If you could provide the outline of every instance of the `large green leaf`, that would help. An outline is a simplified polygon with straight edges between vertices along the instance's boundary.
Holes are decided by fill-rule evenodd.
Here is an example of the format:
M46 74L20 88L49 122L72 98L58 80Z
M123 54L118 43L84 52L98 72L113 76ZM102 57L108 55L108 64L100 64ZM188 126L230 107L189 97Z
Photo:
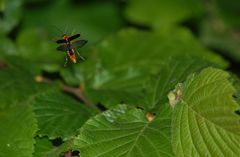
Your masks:
M89 117L95 113L95 111L90 109L83 104L76 101L70 97L66 95L59 92L48 92L37 96L34 101L33 104L33 109L36 115L38 122L39 131L38 135L43 136L47 135L50 139L54 139L55 138L60 137L66 140L72 137L76 134L77 128L78 130L81 126Z
M122 23L118 11L116 4L111 2L105 2L79 3L72 4L67 0L59 0L50 5L45 7L32 9L33 10L26 10L24 24L27 28L32 27L41 27L47 29L48 33L50 33L53 37L58 38L62 38L62 32L70 34L75 30L75 33L81 33L82 36L90 42L88 43L93 43L100 40L105 36L117 30L121 27ZM61 31L57 30L60 29Z
M136 23L153 26L157 28L161 27L165 27L177 23L182 22L187 19L197 16L199 16L202 12L203 8L202 6L202 2L197 0L176 0L172 1L166 0L151 0L147 1L143 0L129 0L128 3L126 10L126 15L129 20Z
M174 114L172 131L173 135L172 141L175 154L179 156L214 156L239 156L240 152L240 122L239 124L240 116L234 113L239 108L239 104L234 100L233 96L236 91L229 81L229 74L221 70L212 68L207 68L197 75L191 75L185 83L182 92L182 102L177 105L176 110Z
M135 156L149 157L172 156L170 141L170 111L171 109L167 106L161 110L160 116L156 117L153 121L149 122L146 118L146 113L141 110L133 108L130 108L125 105L119 105L113 109L96 116L87 121L81 129L80 134L75 142L76 147L80 150L81 157L110 157L114 156L129 157L137 157Z
M163 61L167 60L170 56L191 55L202 56L208 60L213 62L223 67L226 66L226 62L221 59L221 58L202 47L195 39L188 30L178 28L169 30L166 32L153 32L155 33L139 31L134 29L126 29L119 32L115 35L111 36L96 46L93 52L89 52L89 56L87 61L74 67L62 70L61 73L67 83L74 85L84 84L85 92L88 97L95 102L100 102L107 106L111 106L113 104L117 104L121 102L132 103L136 103L139 99L141 97L143 82L148 79L149 74L154 74L159 71L159 67ZM170 35L174 33L174 36Z
M24 103L17 105L14 107L9 107L9 106L3 109L0 109L0 142L0 156L2 157L6 156L13 157L28 157L32 155L33 151L34 139L35 133L37 130L36 120L34 118L31 107L27 103Z

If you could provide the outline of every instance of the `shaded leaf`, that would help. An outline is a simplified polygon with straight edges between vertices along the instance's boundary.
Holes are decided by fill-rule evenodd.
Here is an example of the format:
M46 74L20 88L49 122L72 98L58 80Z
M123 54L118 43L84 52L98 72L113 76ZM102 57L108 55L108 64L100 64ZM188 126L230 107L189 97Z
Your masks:
M19 102L28 101L35 95L40 92L53 89L52 86L35 82L34 77L35 77L31 70L31 69L28 64L24 64L25 62L21 58L12 56L10 57L5 57L3 61L5 65L2 69L0 68L0 84L1 91L5 91L4 92L0 92L0 108L7 106L12 105Z
M22 0L14 0L8 1L10 0L5 0L2 2L0 2L0 11L4 12L2 13L3 15L1 19L0 17L0 34L6 34L10 32L19 22L21 16L22 10L21 6L22 4Z
M178 23L182 22L185 20L201 15L203 11L203 5L201 1L191 0L176 0L172 1L164 0L150 0L147 2L143 0L129 0L128 3L126 10L126 17L132 22L141 24L153 26L156 28L169 26Z
M48 30L51 35L56 38L61 38L63 32L69 34L70 34L74 31L81 34L83 38L88 40L90 44L100 40L105 36L117 30L121 27L121 20L118 11L117 7L114 3L108 2L96 2L77 5L71 5L70 1L64 0L60 0L62 1L57 1L52 5L43 8L39 8L31 10L27 10L24 22L25 27L42 27ZM60 29L61 31L57 30Z
M132 157L139 156L148 157L172 156L170 141L170 131L169 127L170 119L170 108L167 106L165 106L159 115L162 117L156 117L153 121L149 122L146 117L146 113L138 109L128 107L125 105L119 105L112 109L94 117L87 121L81 129L80 134L75 142L76 148L78 148L82 157L97 156L111 157L113 156Z
M36 97L33 103L33 109L35 113L36 117L38 121L39 131L38 135L43 136L47 136L51 139L53 139L59 137L63 138L63 140L67 140L75 135L77 131L86 120L95 113L95 111L90 109L83 104L76 101L70 97L66 95L59 92L46 92Z
M234 100L233 95L236 91L229 81L229 74L221 70L212 68L206 68L197 75L191 75L184 84L182 102L176 105L176 110L173 116L174 116L172 131L173 133L173 140L172 138L174 152L179 156L238 156L240 152L240 147L239 143L240 137L240 129L239 116L233 112L240 108L238 103Z
M43 69L47 71L52 72L59 70L61 66L63 66L65 59L66 54L63 52L58 52L56 49L57 44L51 39L49 39L49 37L45 31L40 29L27 29L20 32L20 33L17 39L17 44L19 49L18 54L20 56L26 59L33 61L38 68L39 66L39 69Z

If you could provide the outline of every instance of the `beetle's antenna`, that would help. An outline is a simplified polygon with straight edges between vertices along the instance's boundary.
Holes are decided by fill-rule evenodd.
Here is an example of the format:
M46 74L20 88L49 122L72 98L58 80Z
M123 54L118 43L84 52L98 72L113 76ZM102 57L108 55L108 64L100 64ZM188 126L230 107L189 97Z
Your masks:
M50 25L53 27L57 30L62 34L64 34L64 33L61 29L54 25Z
M70 25L66 25L64 32L64 34L66 34L68 30L68 26Z

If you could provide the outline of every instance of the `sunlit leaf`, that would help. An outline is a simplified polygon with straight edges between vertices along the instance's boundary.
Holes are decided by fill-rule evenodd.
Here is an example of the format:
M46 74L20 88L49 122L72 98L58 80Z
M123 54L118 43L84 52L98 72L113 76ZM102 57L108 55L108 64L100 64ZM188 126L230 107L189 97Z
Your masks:
M170 123L170 108L166 106L162 110L160 114L161 116L156 117L153 121L149 122L146 117L146 113L138 109L130 108L125 105L119 105L113 109L96 116L87 121L81 129L80 134L75 142L76 148L78 148L82 157L96 156L113 157L111 156L133 157L137 156L148 157L173 156L172 154L170 142L170 131L169 127Z
M176 110L173 116L174 116L172 131L173 135L173 148L176 155L181 156L239 156L240 150L239 139L240 141L240 126L239 122L240 118L235 112L239 108L239 104L234 100L233 96L236 91L229 81L229 74L221 70L212 68L206 68L199 74L190 76L184 84L182 98L182 102L176 105Z

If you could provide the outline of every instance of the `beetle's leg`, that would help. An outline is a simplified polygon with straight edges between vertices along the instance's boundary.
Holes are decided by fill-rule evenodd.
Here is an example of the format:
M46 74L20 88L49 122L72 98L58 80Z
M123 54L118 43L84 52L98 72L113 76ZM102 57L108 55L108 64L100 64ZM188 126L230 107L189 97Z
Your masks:
M64 67L66 67L68 62L68 56L66 54Z
M79 57L84 61L85 61L85 58L81 56L79 52L77 51L76 51Z

